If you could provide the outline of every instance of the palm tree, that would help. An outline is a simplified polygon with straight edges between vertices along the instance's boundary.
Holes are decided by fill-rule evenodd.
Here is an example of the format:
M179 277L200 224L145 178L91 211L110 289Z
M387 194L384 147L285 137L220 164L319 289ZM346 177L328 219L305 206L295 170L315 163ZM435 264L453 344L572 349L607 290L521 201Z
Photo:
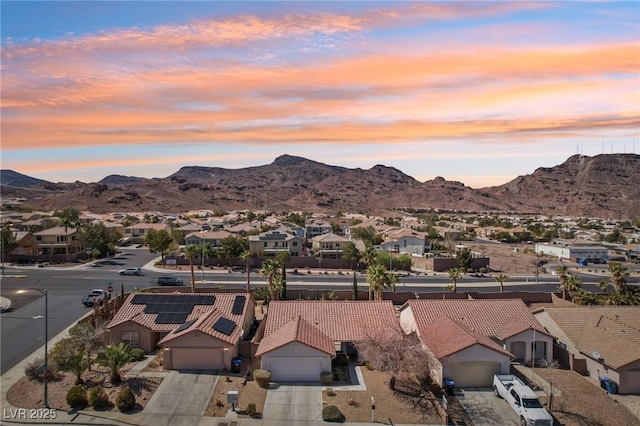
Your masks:
M247 277L246 290L247 294L251 292L250 282L250 278L249 261L252 257L252 252L248 250L245 250L240 256L240 258L244 261Z
M627 282L626 280L629 275L626 267L619 262L609 262L609 271L611 275L611 283L617 293L622 293L626 292L627 288Z
M372 300L372 296L375 295L375 300L381 300L382 296L382 291L388 282L387 273L385 266L379 264L375 264L368 267L367 272L367 281L369 285L369 300Z
M183 249L183 253L187 256L190 262L191 280L191 289L192 293L195 293L195 282L194 263L194 259L199 255L201 255L201 249L196 245L189 245Z
M65 249L67 261L68 263L69 251L68 228L72 227L77 229L79 226L79 221L80 211L73 207L68 207L59 212L56 214L59 219L60 225L64 227L65 231Z
M132 348L124 342L121 342L116 345L114 344L108 345L99 352L96 360L99 365L109 368L111 371L111 375L110 380L113 385L121 382L120 370L128 363L132 361Z
M267 286L270 296L270 300L279 300L280 296L281 272L281 265L276 260L272 259L268 259L262 263L262 267L261 274L267 277Z
M508 280L510 278L506 275L504 274L500 274L494 277L494 278L498 283L499 281L500 288L500 292L504 292L504 282Z
M399 282L399 274L395 273L387 273L387 284L392 287L393 292L397 291L396 290L396 286Z
M562 293L562 296L563 300L567 300L567 286L568 272L567 274L568 269L566 265L561 265L556 268L557 274L558 272L559 282L559 288Z
M579 277L573 275L569 275L567 278L566 283L566 289L569 293L571 296L573 301L574 293L578 292L581 288L582 283Z
M366 263L368 267L375 265L377 262L376 250L373 246L369 245L362 254L361 258L364 263Z
M457 280L461 278L461 272L459 268L452 268L447 271L449 279L452 281L453 285L453 292L457 294Z

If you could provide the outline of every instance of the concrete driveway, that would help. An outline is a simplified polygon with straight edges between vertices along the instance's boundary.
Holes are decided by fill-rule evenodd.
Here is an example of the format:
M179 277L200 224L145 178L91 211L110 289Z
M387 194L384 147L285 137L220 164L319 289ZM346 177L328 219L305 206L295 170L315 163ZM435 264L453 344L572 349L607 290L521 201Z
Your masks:
M494 395L492 387L485 388L472 388L456 389L455 393L458 400L462 405L475 426L512 425L519 426L519 418L504 399L498 398Z
M143 410L144 417L141 424L154 426L167 425L187 424L196 425L205 412L219 376L209 371L192 371L188 372L170 371Z
M263 413L263 418L275 421L322 421L322 385L319 383L300 383L280 384L272 385L267 392Z

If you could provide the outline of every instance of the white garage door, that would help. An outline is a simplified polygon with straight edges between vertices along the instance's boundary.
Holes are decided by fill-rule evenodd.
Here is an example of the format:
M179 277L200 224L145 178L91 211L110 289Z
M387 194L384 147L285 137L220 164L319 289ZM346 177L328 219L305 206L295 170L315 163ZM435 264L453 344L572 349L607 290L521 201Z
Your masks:
M474 362L465 362L453 364L451 367L451 378L454 380L456 387L481 387L492 386L493 380L493 376L500 373L501 370L499 362L480 361Z
M202 348L172 348L172 369L177 370L221 370L224 366L222 349Z
M271 357L269 363L270 370L272 375L272 380L276 382L305 382L312 381L316 382L320 381L320 375L322 371L322 357Z

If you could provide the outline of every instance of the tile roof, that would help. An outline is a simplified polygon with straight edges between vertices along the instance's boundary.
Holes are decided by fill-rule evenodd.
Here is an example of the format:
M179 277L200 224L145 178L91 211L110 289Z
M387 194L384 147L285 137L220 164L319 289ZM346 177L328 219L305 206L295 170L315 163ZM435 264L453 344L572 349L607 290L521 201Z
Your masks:
M574 306L570 307L553 307L543 308L548 315L568 337L579 350L589 356L594 352L598 352L606 364L614 368L618 368L640 359L640 306Z
M213 310L203 315L192 323L191 325L178 332L171 332L158 342L158 345L163 345L175 339L190 333L196 332L200 332L218 339L225 342L235 345L240 340L242 332L242 322L240 322L238 318L233 319L225 315L217 309L213 309ZM213 329L213 326L220 317L224 317L233 321L237 325L229 336ZM180 325L176 325L175 329L177 330ZM234 317L241 317L240 314Z
M196 293L197 295L206 296L215 296L215 302L211 305L202 305L196 304L191 312L187 317L185 321L197 321L206 316L210 316L214 310L219 314L213 321L215 322L219 316L223 316L235 322L240 327L235 327L241 329L247 311L246 307L248 303L254 303L252 297L245 293ZM114 317L106 327L110 329L120 324L130 321L156 332L170 332L178 328L181 324L157 324L155 321L158 314L144 313L145 304L132 304L131 301L136 294L144 294L142 293L132 293L125 301ZM237 315L231 314L235 296L242 295L246 296L245 303L241 314ZM160 296L176 296L180 297L191 296L193 293L148 293Z
M442 315L426 327L418 327L418 336L434 355L436 358L441 359L477 344L513 358L513 355L488 337L472 330L468 327L460 323L453 320L445 315Z
M261 340L255 356L260 356L290 343L295 342L299 342L313 348L330 355L335 356L335 347L332 339L298 315L288 323Z
M269 305L265 328L265 337L269 335L299 316L335 341L354 342L366 340L372 336L390 327L399 329L399 323L394 306L390 300L385 301L272 301Z
M486 336L503 338L503 340L530 328L547 335L550 335L535 318L521 299L498 300L494 299L478 300L416 300L410 299L401 309L410 308L412 312L418 327L427 327L442 315L446 315L451 319L464 325Z
M44 230L33 233L33 235L37 236L56 235L67 235L65 234L71 235L76 233L77 231L76 229L70 226L68 227L66 233L64 226L57 226L55 227L49 228ZM23 223L24 226L27 223Z

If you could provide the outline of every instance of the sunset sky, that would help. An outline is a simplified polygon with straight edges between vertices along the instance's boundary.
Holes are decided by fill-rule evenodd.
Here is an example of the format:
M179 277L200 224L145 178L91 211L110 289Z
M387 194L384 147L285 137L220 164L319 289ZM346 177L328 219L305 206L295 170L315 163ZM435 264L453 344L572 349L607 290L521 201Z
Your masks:
M183 166L237 168L268 164L281 154L297 155L331 165L367 169L377 164L392 166L421 181L439 176L475 187L499 185L537 168L558 165L574 154L640 153L640 4L636 1L474 2L131 2L97 1L1 2L2 75L1 82L1 167L53 182L97 181L110 174L165 178Z

